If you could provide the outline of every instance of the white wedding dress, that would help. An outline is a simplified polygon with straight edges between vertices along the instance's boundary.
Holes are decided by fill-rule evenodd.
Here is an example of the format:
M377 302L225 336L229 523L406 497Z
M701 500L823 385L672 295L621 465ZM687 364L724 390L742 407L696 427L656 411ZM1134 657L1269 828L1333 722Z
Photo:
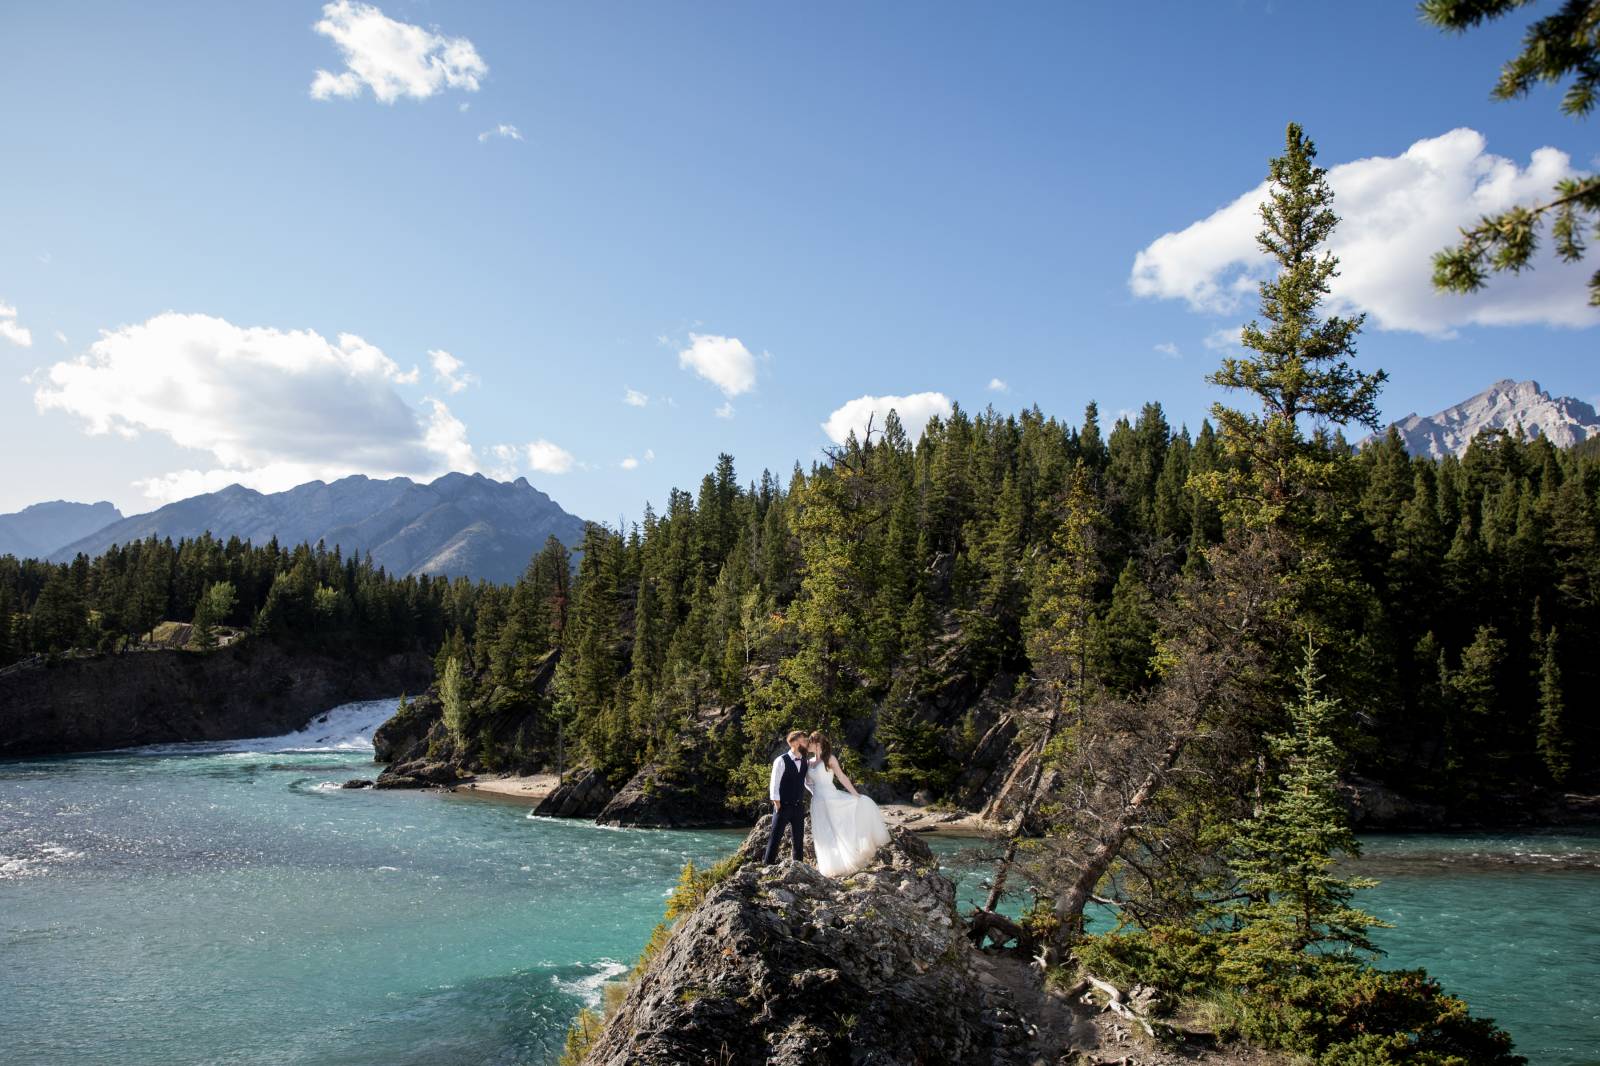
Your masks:
M869 797L855 795L836 786L831 768L814 764L807 772L811 795L810 817L813 842L819 872L830 877L845 876L867 866L879 847L889 842L890 834L877 804Z

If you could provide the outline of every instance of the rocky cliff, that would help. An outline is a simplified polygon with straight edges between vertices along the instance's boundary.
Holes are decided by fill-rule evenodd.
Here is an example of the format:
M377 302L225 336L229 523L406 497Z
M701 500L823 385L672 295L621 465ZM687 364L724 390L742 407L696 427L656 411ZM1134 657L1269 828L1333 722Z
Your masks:
M954 906L954 888L920 839L900 831L869 868L843 881L826 878L807 866L788 863L763 868L757 855L766 834L762 825L746 840L738 868L687 915L651 959L589 1050L589 1066L663 1066L694 1062L736 1064L901 1063L1032 1063L1037 1057L1034 1039L1041 1024L1054 1020L1050 1033L1070 1029L1070 1011L1058 1002L1050 1009L1053 1019L1025 1014L1029 1006L992 974L993 966L968 944Z
M267 640L250 638L212 652L157 650L26 662L0 670L0 758L60 754L157 743L269 736L301 728L318 713L345 702L389 696L426 687L431 675L431 662L421 653L364 656L358 653L333 654L286 648Z
M931 1066L937 1064L1084 1066L1116 1063L1149 1066L1282 1066L1285 1058L1174 1027L1159 1043L1136 1030L1125 1012L1115 1013L1085 980L1046 982L1028 961L975 948L955 904L955 889L922 839L899 829L866 869L843 879L826 878L806 864L760 865L768 824L765 818L726 865L705 878L675 926L655 941L610 1014L592 1032L576 1026L572 1045L586 1066L674 1066L691 1062L724 1066Z

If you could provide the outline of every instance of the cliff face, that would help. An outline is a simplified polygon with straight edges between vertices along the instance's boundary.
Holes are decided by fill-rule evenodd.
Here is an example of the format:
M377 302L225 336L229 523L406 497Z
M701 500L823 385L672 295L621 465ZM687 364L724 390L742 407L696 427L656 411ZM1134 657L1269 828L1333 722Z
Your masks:
M60 754L159 743L269 736L301 728L316 714L338 704L421 690L431 678L431 662L421 653L365 657L351 653L330 654L285 648L265 639L250 638L209 653L157 650L22 664L0 671L0 758Z
M765 823L745 841L742 865L690 912L656 953L589 1049L588 1066L664 1066L696 1061L726 1064L807 1064L1031 1063L1040 1056L1036 1040L1068 1040L1072 1014L1065 1004L1045 996L1027 1003L968 942L955 910L953 884L939 873L937 860L918 838L899 830L870 867L847 879L835 880L797 864L759 865Z

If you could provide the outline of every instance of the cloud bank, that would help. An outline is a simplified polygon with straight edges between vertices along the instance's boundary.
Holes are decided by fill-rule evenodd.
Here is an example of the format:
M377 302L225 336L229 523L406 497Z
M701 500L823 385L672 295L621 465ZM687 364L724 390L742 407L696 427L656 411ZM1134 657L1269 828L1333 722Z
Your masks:
M1330 303L1341 312L1366 312L1376 327L1444 337L1463 325L1548 325L1578 327L1600 324L1600 309L1587 306L1587 277L1593 265L1559 263L1545 241L1532 269L1519 275L1494 275L1485 291L1465 296L1435 291L1431 281L1431 255L1457 240L1459 228L1487 214L1547 196L1557 181L1576 173L1567 154L1549 147L1534 151L1527 166L1487 152L1483 135L1462 127L1415 143L1400 156L1363 158L1331 167L1327 176L1341 220L1328 247L1340 260L1341 275L1331 282ZM1137 254L1128 284L1136 296L1184 300L1194 311L1231 316L1253 303L1258 283L1269 274L1269 263L1254 241L1261 224L1257 208L1268 191L1265 181L1207 217L1156 239Z
M351 332L330 340L313 331L238 326L214 316L166 312L139 324L105 332L81 357L55 363L35 378L34 405L41 412L59 411L79 419L89 434L129 437L152 433L208 456L213 465L172 471L136 482L150 498L163 503L239 483L265 492L278 491L315 479L327 480L356 473L429 479L451 470L475 472L482 468L464 425L439 398L410 403L395 388L417 384L418 370L404 370L380 349ZM528 445L499 445L490 451L503 462L545 473L564 473L575 465L571 454L542 438ZM438 380L454 393L473 379L448 352L429 352Z

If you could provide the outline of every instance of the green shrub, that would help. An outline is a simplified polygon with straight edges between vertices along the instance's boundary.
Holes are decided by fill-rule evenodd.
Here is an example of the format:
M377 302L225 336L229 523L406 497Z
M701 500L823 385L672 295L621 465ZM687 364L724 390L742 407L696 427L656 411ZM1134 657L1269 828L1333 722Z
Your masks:
M1202 995L1214 987L1218 962L1218 938L1192 929L1177 927L1158 927L1150 931L1128 931L1088 937L1077 946L1075 954L1089 971L1122 987L1143 984L1158 988L1174 996Z
M1527 1061L1512 1052L1512 1039L1490 1019L1472 1016L1462 1000L1448 994L1422 970L1385 971L1350 956L1296 955L1266 979L1245 983L1227 980L1226 956L1237 934L1161 927L1148 931L1127 931L1085 938L1076 949L1077 960L1089 971L1124 988L1141 983L1196 1002L1196 1010L1221 1037L1239 1036L1260 1046L1288 1050L1320 1066L1517 1066Z
M1437 981L1421 970L1383 971L1346 959L1308 959L1303 971L1283 981L1251 988L1240 1000L1243 1007L1238 1029L1245 1038L1310 1056L1321 1066L1513 1066L1527 1061L1512 1053L1511 1038L1488 1018L1474 1018L1463 1001L1444 992Z

